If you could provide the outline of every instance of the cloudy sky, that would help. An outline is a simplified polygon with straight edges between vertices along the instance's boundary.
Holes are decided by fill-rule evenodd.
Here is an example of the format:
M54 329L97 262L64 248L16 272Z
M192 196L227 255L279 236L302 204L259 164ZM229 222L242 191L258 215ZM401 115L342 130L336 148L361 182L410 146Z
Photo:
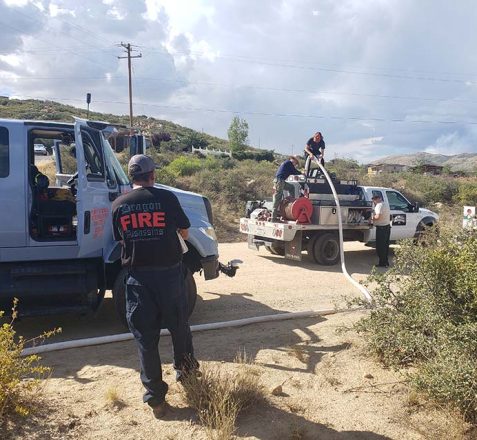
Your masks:
M443 154L477 152L477 4L473 0L206 0L0 0L0 95L23 98L51 99L78 106L83 106L86 92L92 92L94 110L128 114L127 67L119 42L130 42L143 57L133 60L134 112L168 120L225 138L232 116L237 115L248 120L250 144L284 153L301 152L306 141L314 131L322 131L327 145L327 157L348 157L364 162L386 155L424 151Z

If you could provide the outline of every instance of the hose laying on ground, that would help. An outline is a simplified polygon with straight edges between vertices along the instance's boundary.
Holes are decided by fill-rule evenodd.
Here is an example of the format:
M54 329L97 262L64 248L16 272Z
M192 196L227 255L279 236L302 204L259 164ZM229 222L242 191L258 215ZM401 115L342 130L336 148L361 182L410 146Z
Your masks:
M191 332L214 330L224 328L238 327L258 323L300 318L306 318L329 315L350 310L326 309L313 311L283 313L221 322L197 325L191 326ZM133 335L129 333L120 334L54 343L24 349L21 354L25 356L66 349L83 347L125 341L133 339ZM364 296L369 303L373 303L373 298L367 289L352 278L347 271L345 264L343 244L343 229L341 212L339 200L334 186L328 173L316 157L314 159L325 176L332 190L335 201L337 207L340 245L340 256L342 272L345 276ZM160 335L169 335L170 333L166 330L162 330Z
M344 252L343 228L342 219L341 207L340 206L339 199L332 181L328 173L320 161L316 156L312 156L314 157L314 162L318 165L328 182L332 191L335 201L337 209L338 219L339 238L340 244L340 256L341 266L342 272L349 281L361 292L368 303L373 304L373 298L368 290L362 285L351 277L347 270L345 263Z
M300 318L308 318L328 315L356 310L358 309L347 309L341 310L335 309L325 309L316 311L293 312L268 315L206 324L192 325L190 330L194 332L220 329L225 328L238 327L258 323L284 320ZM48 344L24 349L21 354L25 356L60 350L90 346L130 340L134 338L130 332L120 334L67 341ZM169 331L163 329L160 335L170 335Z

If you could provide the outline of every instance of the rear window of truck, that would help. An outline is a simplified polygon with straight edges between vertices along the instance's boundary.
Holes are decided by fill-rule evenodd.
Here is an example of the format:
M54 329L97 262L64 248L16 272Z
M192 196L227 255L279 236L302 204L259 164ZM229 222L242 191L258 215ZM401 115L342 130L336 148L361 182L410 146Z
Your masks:
M0 127L0 178L8 177L9 173L9 134L8 129L4 127Z

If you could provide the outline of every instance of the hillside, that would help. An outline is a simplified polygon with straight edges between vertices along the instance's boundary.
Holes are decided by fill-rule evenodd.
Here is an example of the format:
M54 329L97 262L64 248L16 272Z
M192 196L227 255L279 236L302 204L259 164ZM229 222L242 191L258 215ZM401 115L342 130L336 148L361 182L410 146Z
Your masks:
M87 114L86 110L63 104L52 101L7 99L9 98L0 97L0 118L28 119L33 120L50 120L71 122L74 116L86 118ZM227 149L228 143L226 140L190 129L179 125L169 121L161 120L143 115L134 116L134 126L142 130L149 135L155 132L162 133L168 133L172 138L171 142L178 144L176 145L186 144L189 139L200 139L206 142L209 148L220 149ZM100 113L90 111L89 119L107 121L111 123L129 125L129 116Z
M475 172L477 169L477 153L466 153L455 155L445 155L420 152L419 153L404 155L394 155L381 158L372 162L372 164L397 164L410 166L414 166L420 164L428 164L439 165L444 167L448 167L452 171L456 171Z

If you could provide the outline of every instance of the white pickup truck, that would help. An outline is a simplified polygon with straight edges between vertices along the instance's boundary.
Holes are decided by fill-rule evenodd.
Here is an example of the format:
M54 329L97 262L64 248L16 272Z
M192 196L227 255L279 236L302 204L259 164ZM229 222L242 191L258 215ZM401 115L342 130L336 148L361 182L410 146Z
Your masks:
M367 200L371 200L372 195L380 195L390 208L391 216L391 234L390 239L392 243L407 238L417 238L426 227L430 227L436 224L439 218L438 214L408 201L400 192L392 188L378 187L361 186ZM371 243L375 242L375 228L371 228L366 243Z
M240 219L240 232L247 234L250 249L258 249L262 245L273 254L283 255L289 259L301 261L303 248L318 264L333 265L339 261L340 247L338 235L338 218L336 206L329 186L324 179L308 179L291 176L288 180L295 188L294 194L289 193L288 196L293 197L305 193L312 202L313 210L310 221L302 223L296 221L268 222L267 211L271 210L271 201L251 201L247 203L247 216ZM391 243L406 238L417 238L426 227L433 226L438 220L438 215L409 201L398 191L391 188L364 186L357 185L357 182L336 180L334 183L340 200L344 241L360 241L373 247L375 243L376 231L369 219L371 215L373 195L380 195L390 207L391 219Z

